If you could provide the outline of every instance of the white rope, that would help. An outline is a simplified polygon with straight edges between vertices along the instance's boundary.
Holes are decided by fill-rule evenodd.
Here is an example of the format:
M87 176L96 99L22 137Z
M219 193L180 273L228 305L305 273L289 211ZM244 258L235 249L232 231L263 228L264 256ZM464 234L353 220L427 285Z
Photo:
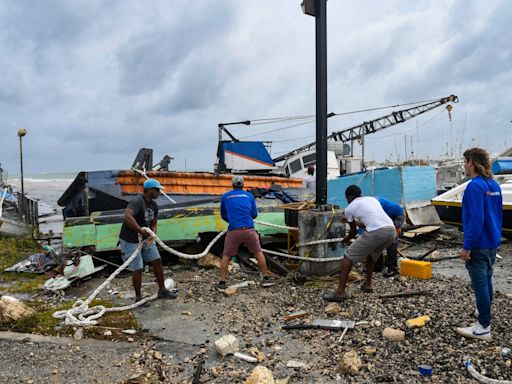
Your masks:
M274 251L266 249L262 249L263 252L292 259L301 260L311 262L315 262L319 263L324 262L339 261L343 259L343 255L342 257L328 258L319 258L305 257L292 255L276 251Z
M293 231L298 231L298 227L292 227L281 225L265 222L260 221L256 220L253 220L253 222L258 224L270 227L282 229L285 229Z
M80 299L77 300L70 309L66 310L57 311L53 313L53 317L59 319L65 319L65 325L84 326L93 325L97 324L97 319L101 317L107 312L114 312L127 310L135 308L147 302L156 298L157 294L146 298L133 304L121 307L117 307L107 308L103 305L99 305L89 308L89 305L100 292L106 286L124 269L128 266L140 251L144 243L141 241L133 254L100 285L93 292L85 301Z
M472 376L481 383L490 384L512 384L512 381L506 380L501 380L489 378L481 374L477 371L476 370L469 359L467 360L466 360L464 364L468 370L468 371L471 375Z
M314 245L330 243L337 242L342 242L346 239L342 238L334 238L330 239L326 239L316 240L304 243L300 243L296 246L301 247L302 247Z
M191 260L198 259L204 256L209 252L211 248L227 231L227 229L219 233L210 243L202 253L198 254L186 254L176 250L168 246L153 232L149 228L145 228L151 237L153 237L160 246L167 251L181 258L187 259Z
M146 178L147 180L151 179L146 175L145 171L142 171L136 168L132 168L132 170L140 174ZM162 190L159 191L174 204L176 204L176 201L174 200Z

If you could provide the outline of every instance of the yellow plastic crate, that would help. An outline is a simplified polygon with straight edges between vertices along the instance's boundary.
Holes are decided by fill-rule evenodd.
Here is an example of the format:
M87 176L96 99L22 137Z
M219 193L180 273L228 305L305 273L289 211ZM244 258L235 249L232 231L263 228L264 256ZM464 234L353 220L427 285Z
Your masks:
M405 276L414 277L422 279L430 279L432 276L432 263L423 261L411 260L402 260L400 264L400 275Z

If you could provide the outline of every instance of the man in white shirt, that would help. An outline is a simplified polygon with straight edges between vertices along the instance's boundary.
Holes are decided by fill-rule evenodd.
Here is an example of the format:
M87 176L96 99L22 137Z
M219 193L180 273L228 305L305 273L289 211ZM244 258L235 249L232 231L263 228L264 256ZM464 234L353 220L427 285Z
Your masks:
M392 244L396 234L394 224L390 217L386 214L378 200L373 197L362 197L360 188L354 184L346 188L345 195L349 204L344 212L345 217L344 221L349 224L350 228L349 235L345 238L344 242L347 247L342 263L342 268L340 280L337 290L324 296L324 300L331 302L341 302L347 298L346 285L353 263L357 262L361 263L366 262L366 278L365 283L360 287L363 291L368 293L373 292L372 283L372 275L374 266L374 262L378 259L383 250ZM357 234L357 226L365 228L364 233L360 236L349 246L350 242Z

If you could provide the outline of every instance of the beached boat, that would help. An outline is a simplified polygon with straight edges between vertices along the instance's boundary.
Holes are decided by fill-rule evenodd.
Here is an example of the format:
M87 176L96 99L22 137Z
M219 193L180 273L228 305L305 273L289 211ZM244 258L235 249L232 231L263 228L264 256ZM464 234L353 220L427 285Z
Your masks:
M125 208L130 200L143 192L142 186L146 176L134 170L121 171L102 171L80 172L58 201L63 208L65 219L63 234L63 243L67 248L95 247L96 251L117 250L118 236L123 220ZM160 170L146 172L147 177L157 179L164 187L167 196L160 196L156 201L159 207L158 235L165 242L195 242L200 235L206 233L218 233L226 228L226 224L220 217L219 199L222 194L232 189L231 182L232 175L203 172L177 172ZM308 200L315 196L312 192L302 187L302 180L275 176L244 175L245 189L255 189L264 196L257 199L259 213L258 220L281 225L285 225L282 204L286 202ZM256 226L262 237L286 232L281 229L264 226Z
M361 188L363 196L382 196L399 204L405 209L409 221L415 225L440 224L439 218L430 200L436 196L436 177L434 168L429 166L401 166L393 168L378 168L373 170L345 175L328 181L328 202L344 208L348 205L345 196L345 189L351 185L357 185Z
M432 199L432 203L436 210L440 218L444 223L453 225L462 226L462 200L465 189L470 181L467 181L462 184ZM512 175L496 175L495 178L500 185L503 199L503 219L502 230L504 234L512 234Z

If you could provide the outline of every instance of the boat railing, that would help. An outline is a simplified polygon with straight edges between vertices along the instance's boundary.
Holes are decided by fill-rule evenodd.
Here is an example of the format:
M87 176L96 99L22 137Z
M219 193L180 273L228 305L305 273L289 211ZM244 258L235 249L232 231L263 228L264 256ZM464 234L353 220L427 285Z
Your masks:
M26 224L36 227L38 226L38 201L29 197L18 192L17 194L18 210L20 216L22 221Z

